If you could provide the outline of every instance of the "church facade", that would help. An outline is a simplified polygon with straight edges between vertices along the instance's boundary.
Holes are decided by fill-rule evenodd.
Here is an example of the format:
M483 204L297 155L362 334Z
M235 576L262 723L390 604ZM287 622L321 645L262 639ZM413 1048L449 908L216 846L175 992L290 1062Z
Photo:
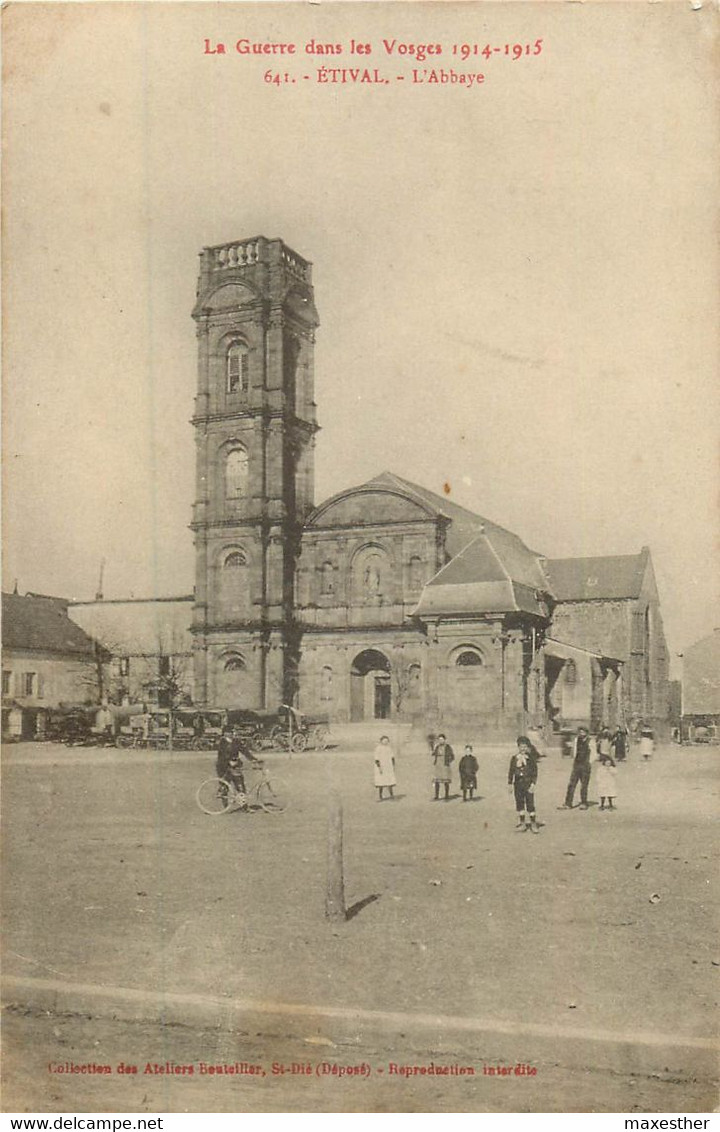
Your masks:
M193 622L194 702L272 710L284 701L339 722L393 718L421 720L429 726L459 724L489 734L509 734L530 725L614 724L639 711L658 727L667 714L667 656L656 588L643 582L618 594L613 570L596 565L618 559L566 560L595 563L602 579L587 597L558 559L551 563L511 532L389 471L314 505L313 458L318 427L314 397L314 340L319 322L314 300L311 265L279 240L259 237L203 249L194 316L198 341L198 384L194 418L197 459L196 499L192 524L197 559ZM609 630L618 607L630 626L644 626L639 637ZM632 669L632 695L623 681Z

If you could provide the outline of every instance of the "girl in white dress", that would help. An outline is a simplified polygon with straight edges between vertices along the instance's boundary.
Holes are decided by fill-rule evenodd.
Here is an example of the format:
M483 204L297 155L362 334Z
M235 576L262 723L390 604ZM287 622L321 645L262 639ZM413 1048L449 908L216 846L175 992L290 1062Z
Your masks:
M395 753L390 744L389 737L385 735L381 739L374 752L374 782L378 792L378 800L382 801L386 787L390 798L393 798L393 790L396 784L395 763Z
M611 755L602 753L599 757L596 772L596 789L600 797L600 810L615 810L614 801L617 796L617 767ZM608 802L607 808L605 802Z

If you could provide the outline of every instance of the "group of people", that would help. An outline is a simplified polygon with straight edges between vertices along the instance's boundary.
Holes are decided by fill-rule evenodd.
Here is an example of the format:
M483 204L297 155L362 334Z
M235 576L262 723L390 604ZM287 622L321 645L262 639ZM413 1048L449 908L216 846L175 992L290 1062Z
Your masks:
M588 790L594 763L596 788L600 799L599 810L615 811L617 795L617 763L626 760L628 752L628 733L620 726L613 733L605 726L595 738L594 752L588 728L580 727L573 743L573 761L564 801L559 809L573 809L576 789L580 786L580 809L589 809ZM511 757L508 772L508 787L514 798L517 815L517 831L538 833L540 829L536 814L535 795L540 761L544 756L528 736L518 736L516 752ZM445 735L441 733L431 741L432 777L435 800L449 800L455 754ZM397 785L395 755L388 736L383 735L374 752L374 781L380 802L386 797L394 798L394 790ZM458 766L463 801L472 800L477 789L478 762L471 745L467 744ZM640 753L645 760L652 757L654 742L652 731L645 729L641 732Z
M387 789L389 798L394 798L394 788L397 784L396 776L395 755L388 736L384 735L380 739L374 753L374 782L378 792L378 801L383 800ZM432 748L434 795L434 799L439 800L442 787L444 790L444 799L449 801L452 776L452 765L455 760L455 755L444 734L439 734ZM467 744L458 765L463 801L471 800L477 788L477 773L479 765L473 753L472 745Z

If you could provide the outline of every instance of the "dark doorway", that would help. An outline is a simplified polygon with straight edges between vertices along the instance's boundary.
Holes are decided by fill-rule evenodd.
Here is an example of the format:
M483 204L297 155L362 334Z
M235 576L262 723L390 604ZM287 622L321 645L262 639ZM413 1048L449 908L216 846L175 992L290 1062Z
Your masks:
M351 722L358 722L368 719L388 719L391 713L391 692L390 663L387 657L377 649L366 649L357 655L351 666L350 711Z
M389 675L384 674L382 675L375 675L374 679L375 683L374 696L374 717L377 719L386 719L390 717L391 707L391 684Z

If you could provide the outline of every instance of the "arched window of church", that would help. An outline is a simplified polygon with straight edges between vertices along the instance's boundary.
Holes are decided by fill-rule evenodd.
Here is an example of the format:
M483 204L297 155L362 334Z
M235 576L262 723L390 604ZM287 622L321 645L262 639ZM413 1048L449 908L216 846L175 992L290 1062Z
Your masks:
M248 464L248 456L244 448L239 447L230 450L227 455L225 466L225 494L227 499L239 499L244 497L247 492Z
M565 680L567 684L575 684L577 681L577 668L575 662L572 660L567 660L565 666Z
M332 562L326 561L321 568L321 593L324 595L332 595L334 592L334 567Z
M481 666L483 662L481 655L478 651L471 649L465 649L457 655L455 662L458 667L474 667Z
M332 700L333 696L333 672L331 666L327 665L322 667L320 674L320 700L326 702Z
M226 672L237 671L243 671L246 667L244 659L241 654L236 654L227 657L224 663L224 669Z
M423 566L422 559L418 556L414 556L410 558L409 567L409 582L410 590L414 592L422 588L423 580Z
M226 359L226 393L247 393L249 384L249 355L247 346L241 342L233 342L228 349Z
M247 564L245 553L240 550L229 553L223 563L224 568L228 570L236 570L245 567Z

